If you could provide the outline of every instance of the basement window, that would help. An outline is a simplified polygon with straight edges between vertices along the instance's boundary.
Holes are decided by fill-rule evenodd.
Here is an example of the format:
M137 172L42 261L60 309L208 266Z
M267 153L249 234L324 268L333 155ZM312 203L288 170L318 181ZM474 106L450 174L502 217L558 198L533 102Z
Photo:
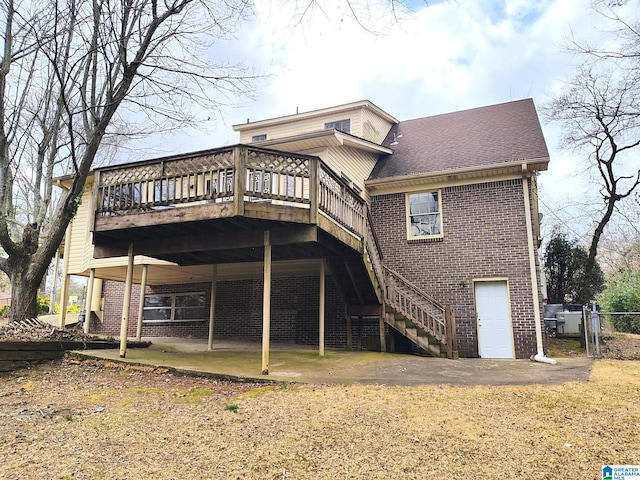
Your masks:
M344 119L342 120L325 123L324 127L326 131L327 130L335 129L345 133L350 133L350 119Z
M143 315L143 323L171 322L202 321L207 319L209 315L206 303L206 295L203 291L193 293L157 294L149 295L145 295Z
M407 235L408 240L438 238L443 238L441 199L441 192L439 191L429 192L411 193L406 195Z

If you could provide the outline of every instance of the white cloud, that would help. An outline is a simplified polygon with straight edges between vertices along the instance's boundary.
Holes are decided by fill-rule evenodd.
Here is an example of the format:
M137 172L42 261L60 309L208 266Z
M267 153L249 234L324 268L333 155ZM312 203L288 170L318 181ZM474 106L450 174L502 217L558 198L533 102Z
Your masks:
M224 123L212 123L211 131L182 138L176 135L173 152L211 147L235 142L238 137L230 128L230 124L284 115L354 101L367 98L401 120L530 97L540 106L562 87L562 80L571 76L577 60L564 50L567 37L594 38L600 34L587 0L463 0L431 4L420 8L418 2L412 15L395 25L374 21L384 16L388 2L371 3L370 17L362 17L368 26L381 29L383 35L372 35L355 22L341 0L323 0L324 11L314 11L296 26L295 2L256 0L256 18L239 32L237 43L228 45L230 54L270 73L258 98L239 109L223 111ZM552 125L543 125L552 160L550 168L540 179L549 205L564 203L567 195L581 196L585 182L573 175L580 166L571 153L558 151L558 128Z

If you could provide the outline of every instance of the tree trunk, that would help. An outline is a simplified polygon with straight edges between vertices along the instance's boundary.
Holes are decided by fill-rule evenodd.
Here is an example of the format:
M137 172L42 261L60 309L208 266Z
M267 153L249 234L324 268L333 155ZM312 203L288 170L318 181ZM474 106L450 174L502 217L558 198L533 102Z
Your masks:
M37 299L38 289L44 275L32 275L27 265L22 265L21 268L14 268L10 275L11 283L11 304L9 320L10 322L23 320L29 318L35 318L38 316L37 305Z

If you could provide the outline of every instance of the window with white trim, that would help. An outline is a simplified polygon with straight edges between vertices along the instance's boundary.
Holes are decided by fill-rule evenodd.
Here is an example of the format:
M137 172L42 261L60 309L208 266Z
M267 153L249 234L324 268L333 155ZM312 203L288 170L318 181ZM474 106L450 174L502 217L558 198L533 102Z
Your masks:
M443 236L441 202L441 192L439 191L429 192L410 193L406 195L407 209L407 235L409 239L439 238Z
M344 119L339 121L329 122L325 123L324 128L327 130L335 129L345 133L350 133L350 119Z
M145 295L144 303L143 318L143 322L171 322L202 321L208 319L209 315L209 311L206 301L206 295L203 291L193 293L157 294Z

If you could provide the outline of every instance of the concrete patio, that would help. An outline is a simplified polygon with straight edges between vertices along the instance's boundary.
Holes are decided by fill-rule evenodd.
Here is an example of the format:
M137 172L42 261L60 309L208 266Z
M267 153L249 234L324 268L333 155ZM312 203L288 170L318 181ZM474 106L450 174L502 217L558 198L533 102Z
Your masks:
M142 338L153 343L149 348L128 348L125 360L119 358L119 350L88 350L73 352L81 358L94 358L167 368L183 373L221 376L247 380L251 379L324 384L353 384L419 385L428 384L471 385L503 385L554 384L588 381L593 359L582 357L558 359L557 365L537 363L527 360L460 359L452 360L401 354L359 351L327 350L324 357L319 357L317 348L298 345L276 344L271 345L269 375L261 375L261 343L220 340L215 341L212 351L207 350L207 340L171 338Z

